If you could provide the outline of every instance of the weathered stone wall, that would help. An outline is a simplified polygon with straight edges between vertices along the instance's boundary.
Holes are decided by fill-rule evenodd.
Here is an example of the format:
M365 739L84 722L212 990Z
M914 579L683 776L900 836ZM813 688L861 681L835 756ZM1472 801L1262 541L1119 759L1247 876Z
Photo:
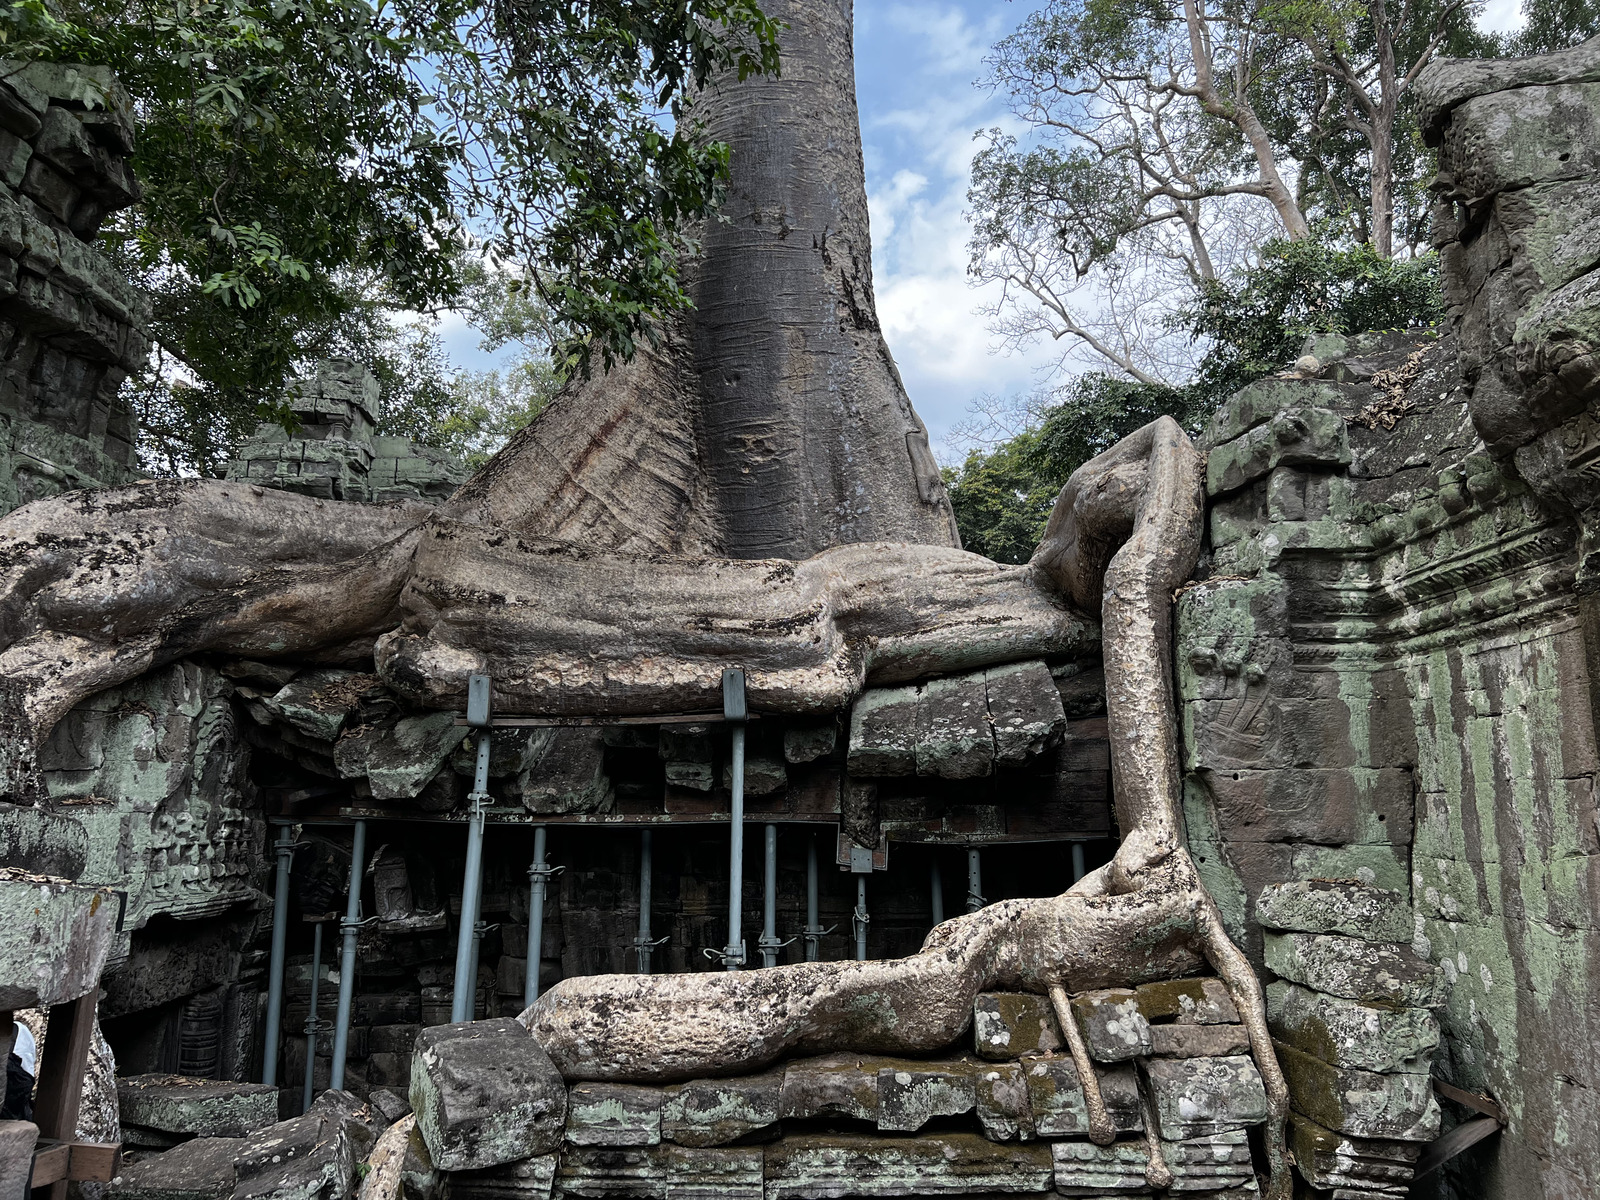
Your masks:
M379 382L362 364L344 358L321 361L308 377L291 382L284 400L300 424L293 433L274 422L263 423L227 466L225 477L328 499L365 501L414 500L440 504L467 478L465 466L445 452L400 438L375 434L380 398Z
M1456 387L1457 339L1395 335L1316 343L1300 375L1257 383L1230 402L1207 429L1211 576L1179 597L1178 640L1189 776L1185 807L1191 840L1236 936L1261 962L1262 921L1255 902L1266 885L1297 879L1356 877L1405 894L1414 906L1413 950L1441 965L1449 982L1438 1076L1495 1095L1511 1117L1497 1149L1471 1151L1440 1179L1463 1195L1514 1198L1591 1194L1600 1184L1595 1128L1596 1044L1600 1044L1600 939L1596 935L1596 749L1574 523L1494 464ZM1290 1072L1298 1111L1315 1106L1315 1087Z
M92 244L106 214L136 202L140 193L124 162L134 146L130 99L103 68L37 63L6 64L0 84L0 514L36 498L74 488L119 484L135 478L135 421L117 393L126 377L143 365L149 346L142 331L149 304Z

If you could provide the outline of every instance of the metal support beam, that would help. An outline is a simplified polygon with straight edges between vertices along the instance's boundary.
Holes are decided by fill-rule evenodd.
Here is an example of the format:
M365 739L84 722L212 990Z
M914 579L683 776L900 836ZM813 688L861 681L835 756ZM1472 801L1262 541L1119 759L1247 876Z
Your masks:
M729 903L728 943L720 954L725 970L739 970L746 963L746 951L742 933L743 848L744 834L744 780L747 707L743 670L731 668L723 671L724 718L731 724L732 756L731 785Z
M819 878L816 836L813 832L809 837L807 864L807 913L803 934L806 961L818 961L820 956L820 941L825 932L819 923Z
M932 924L936 926L944 922L944 900L941 870L936 849L931 862L930 878L931 912Z
M337 1090L343 1089L357 949L357 936L361 923L361 887L364 871L366 820L354 821L350 877L346 913L341 925L343 936L335 1033L329 1088Z
M778 940L776 932L777 884L777 841L778 829L776 823L768 823L765 828L764 897L763 932L758 942L764 968L778 965L779 951L790 942Z
M539 974L542 957L542 936L548 881L562 868L551 868L546 863L546 827L541 825L534 828L535 841L533 861L528 871L530 882L530 897L524 996L525 1006L531 1006L539 996Z
M305 1027L307 1042L305 1073L302 1091L302 1113L306 1112L312 1103L314 1088L314 1066L317 1039L321 1026L318 1016L318 999L322 968L323 931L324 923L320 918L314 923L313 948L313 966L310 988L309 1015Z
M867 957L867 940L870 917L867 910L866 874L857 874L857 903L853 913L853 921L856 944L856 960L865 961Z
M277 857L276 886L274 897L272 937L269 971L263 1071L262 1083L276 1086L279 1054L280 1028L283 996L290 878L294 848L294 835L292 826L285 824L280 827L279 837L275 847Z
M974 847L968 847L968 893L966 899L966 908L968 912L975 912L985 906L987 902L982 894L980 849Z
M1081 840L1071 842L1071 862L1072 882L1076 883L1082 879L1085 874L1085 844Z
M641 847L638 933L634 945L638 958L637 973L647 975L652 973L652 957L654 949L668 941L667 937L652 940L651 913L653 882L653 831L647 828L641 831Z
M468 687L467 721L479 729L473 791L469 797L470 809L452 1002L452 1023L473 1021L476 995L475 944L478 933L483 839L491 742L491 734L488 726L490 715L490 680L486 675L471 675Z

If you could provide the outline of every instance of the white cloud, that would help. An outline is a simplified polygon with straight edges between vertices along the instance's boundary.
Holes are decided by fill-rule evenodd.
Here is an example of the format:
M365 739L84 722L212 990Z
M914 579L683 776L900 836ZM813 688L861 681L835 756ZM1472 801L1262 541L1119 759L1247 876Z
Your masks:
M874 245L874 265L879 316L911 396L944 457L951 455L949 432L979 394L1024 391L1033 386L1037 369L1055 360L1052 347L1039 347L1026 354L999 354L979 308L990 296L969 285L966 273L969 230L964 214L976 130L1013 124L1000 99L974 86L988 48L1023 16L1023 6L984 6L980 15L950 5L933 11L899 5L867 14L866 5L857 9L857 68Z

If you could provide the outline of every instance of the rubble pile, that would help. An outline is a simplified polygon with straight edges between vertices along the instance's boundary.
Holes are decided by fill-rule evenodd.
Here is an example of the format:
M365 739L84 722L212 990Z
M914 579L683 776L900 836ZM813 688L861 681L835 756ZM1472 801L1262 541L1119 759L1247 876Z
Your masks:
M1270 1026L1291 1096L1290 1143L1300 1173L1311 1186L1329 1191L1336 1200L1400 1200L1407 1195L1422 1147L1441 1132L1441 1111L1433 1092L1430 1065L1441 1034L1433 1012L1445 1003L1444 973L1415 952L1410 943L1412 914L1398 893L1353 881L1312 880L1269 886L1258 896L1256 912L1265 932L1267 966L1281 978L1266 988Z

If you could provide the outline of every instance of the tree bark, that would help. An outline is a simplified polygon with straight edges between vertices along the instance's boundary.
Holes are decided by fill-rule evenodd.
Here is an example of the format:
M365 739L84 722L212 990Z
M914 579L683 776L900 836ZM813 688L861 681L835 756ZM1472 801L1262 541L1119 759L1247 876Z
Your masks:
M696 306L669 331L661 350L564 393L454 498L447 515L604 549L802 559L842 543L895 540L957 547L959 538L922 422L913 409L880 329L873 292L869 227L854 85L851 0L773 0L766 11L790 24L782 38L782 76L741 82L725 78L699 98L692 113L732 149L732 180L723 212L703 229L700 256L684 265L685 285Z

